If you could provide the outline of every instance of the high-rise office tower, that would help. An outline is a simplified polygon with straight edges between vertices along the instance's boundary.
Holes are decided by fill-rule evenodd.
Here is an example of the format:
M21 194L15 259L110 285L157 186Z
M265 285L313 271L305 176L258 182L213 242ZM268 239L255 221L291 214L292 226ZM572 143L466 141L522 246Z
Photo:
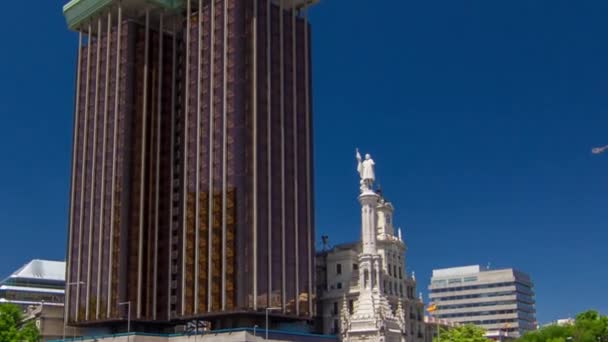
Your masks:
M193 319L212 320L214 328L247 325L271 307L277 319L296 320L312 318L314 298L314 233L313 218L310 29L306 13L315 0L72 0L63 7L69 27L79 33L69 226L66 314L67 320L76 324L121 323L129 309L135 326L171 325Z

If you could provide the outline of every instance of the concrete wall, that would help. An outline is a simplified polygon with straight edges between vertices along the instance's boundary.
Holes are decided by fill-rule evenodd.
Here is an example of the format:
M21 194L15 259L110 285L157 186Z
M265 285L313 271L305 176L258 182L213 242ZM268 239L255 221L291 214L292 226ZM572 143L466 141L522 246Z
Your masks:
M259 342L264 341L289 342L337 341L337 339L332 337L317 335L304 335L284 333L277 331L269 331L269 340L265 339L265 329L257 329L254 336L253 330L243 331L236 331L212 333L212 332L195 336L160 336L140 334L113 336L90 337L83 339L76 339L73 341L96 342L192 342L209 342L213 341L230 342Z

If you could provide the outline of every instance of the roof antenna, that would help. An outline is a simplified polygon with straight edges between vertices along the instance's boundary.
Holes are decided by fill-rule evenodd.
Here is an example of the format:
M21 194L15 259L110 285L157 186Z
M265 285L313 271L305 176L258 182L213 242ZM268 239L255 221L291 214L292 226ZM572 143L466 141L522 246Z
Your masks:
M488 262L486 268L486 270L490 270L491 266L491 262Z

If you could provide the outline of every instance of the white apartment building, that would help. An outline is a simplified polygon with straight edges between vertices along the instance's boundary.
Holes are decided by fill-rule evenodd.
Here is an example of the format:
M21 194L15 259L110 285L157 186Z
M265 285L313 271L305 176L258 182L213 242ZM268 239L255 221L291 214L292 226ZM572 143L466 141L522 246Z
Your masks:
M490 332L507 332L510 337L519 337L527 331L536 329L536 318L535 301L532 281L528 275L522 272L512 269L483 270L477 265L434 270L429 289L429 296L432 303L436 305L437 309L433 314L436 318L449 320L463 324L472 324L480 326Z

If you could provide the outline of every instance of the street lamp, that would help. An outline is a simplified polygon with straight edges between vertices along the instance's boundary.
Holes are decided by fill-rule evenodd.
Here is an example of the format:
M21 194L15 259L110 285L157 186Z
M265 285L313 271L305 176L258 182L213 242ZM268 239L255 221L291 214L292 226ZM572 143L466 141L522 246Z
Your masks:
M126 305L127 307L128 314L127 317L128 322L127 331L128 341L130 337L129 333L130 335L131 312L130 308L131 304L131 301L127 301L125 302L120 302L119 301L118 306Z
M254 324L253 330L253 334L255 338L256 336L256 330L258 327L257 323L255 326Z
M65 308L64 313L64 317L63 336L63 341L65 341L66 337L66 331L68 316L67 311L69 311L69 308ZM68 288L71 286L77 285L80 286L85 284L86 283L82 281L78 281L76 282L70 282L66 283L66 288ZM64 299L64 306L65 304L65 297Z
M280 307L267 307L265 310L265 321L266 319L265 326L265 340L268 340L268 336L269 318L269 312L272 311L282 310L282 308Z

